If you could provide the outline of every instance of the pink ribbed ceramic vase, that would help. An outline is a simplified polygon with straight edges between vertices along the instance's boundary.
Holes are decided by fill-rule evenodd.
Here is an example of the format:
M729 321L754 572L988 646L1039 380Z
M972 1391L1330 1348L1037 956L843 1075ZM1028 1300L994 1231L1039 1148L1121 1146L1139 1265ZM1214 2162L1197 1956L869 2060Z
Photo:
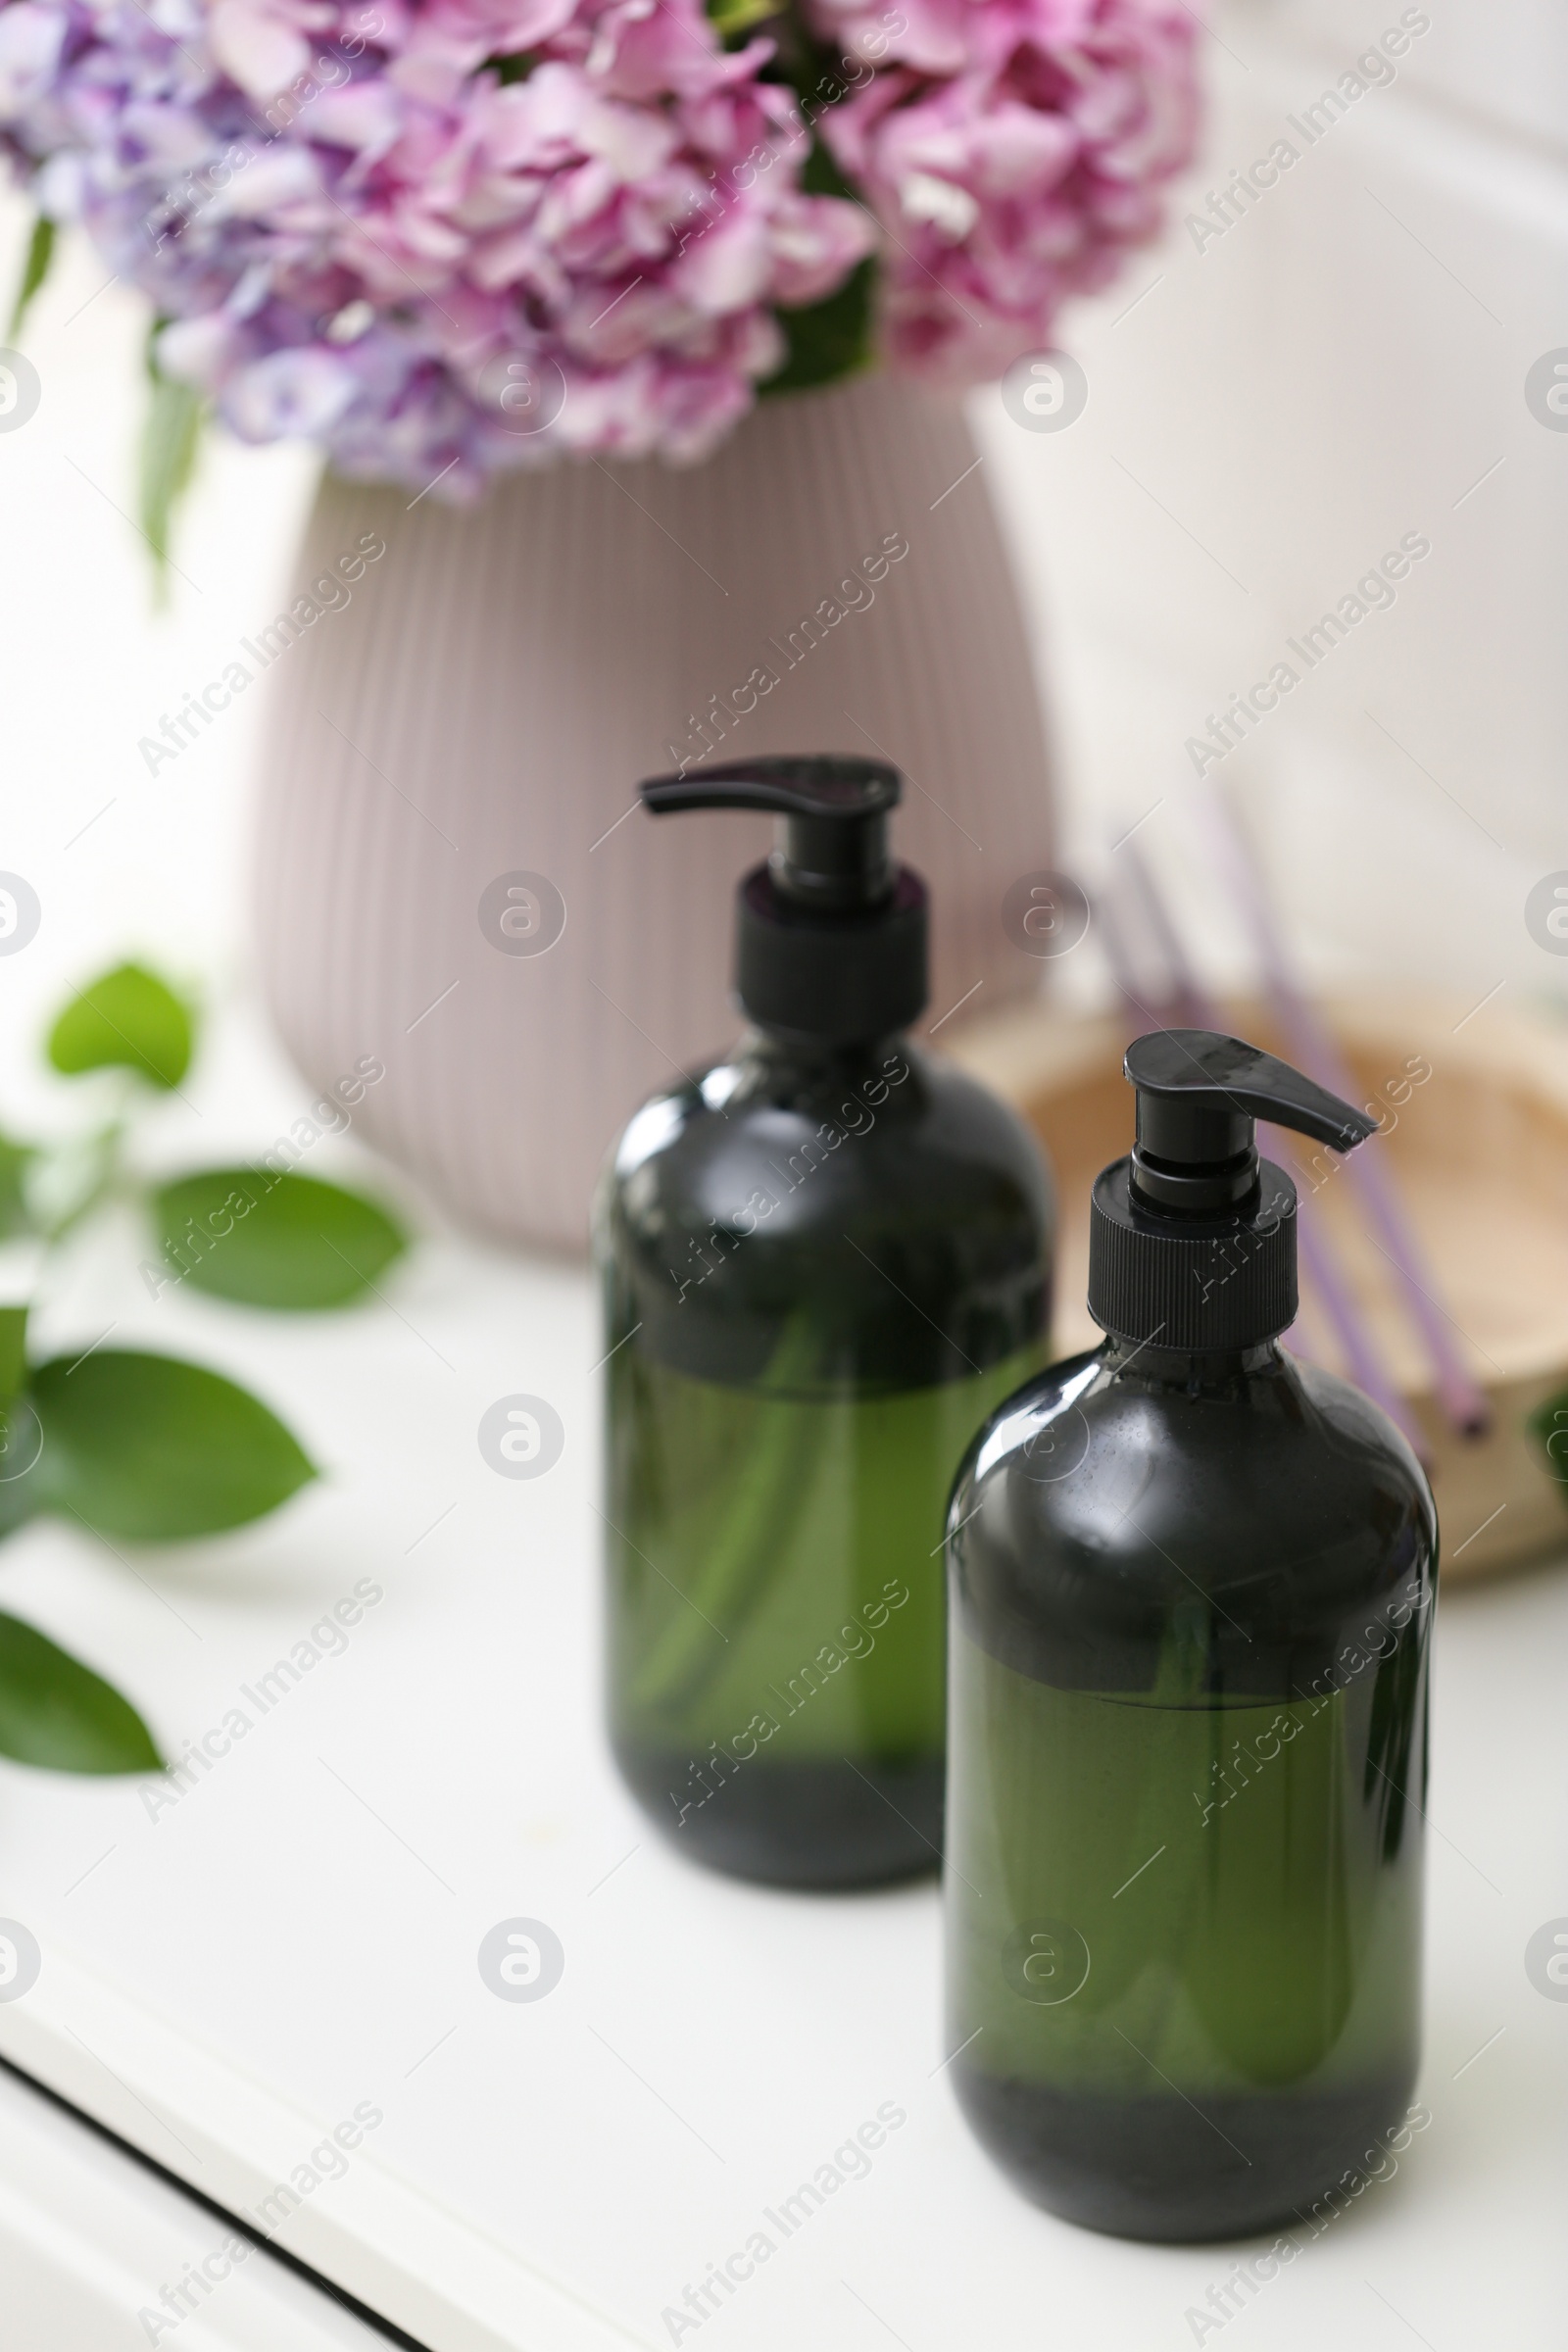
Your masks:
M910 780L895 842L934 888L932 1023L1034 987L1041 967L1005 940L1000 902L1016 874L1050 864L1051 804L1043 728L1018 604L976 453L957 407L882 376L761 405L709 463L692 469L582 463L508 477L470 512L327 478L309 526L299 584L306 587L372 539L386 552L277 659L259 822L257 910L261 977L280 1032L302 1072L324 1088L368 1054L386 1065L358 1111L359 1129L469 1225L514 1241L580 1251L604 1149L642 1096L718 1049L738 1026L728 996L734 880L769 844L766 821L714 814L663 826L632 806L637 779L704 754L840 751L889 757Z

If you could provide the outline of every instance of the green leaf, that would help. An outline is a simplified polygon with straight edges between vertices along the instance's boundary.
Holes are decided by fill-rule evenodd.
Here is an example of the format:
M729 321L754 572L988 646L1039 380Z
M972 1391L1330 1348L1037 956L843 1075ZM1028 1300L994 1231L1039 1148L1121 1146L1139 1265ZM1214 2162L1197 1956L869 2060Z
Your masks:
M26 1305L0 1305L0 1408L10 1404L24 1385L26 1375L25 1339L28 1310Z
M47 1054L53 1066L67 1076L113 1065L128 1068L162 1088L175 1089L188 1068L193 1047L192 1011L162 979L138 964L128 962L103 974L69 1003L50 1031Z
M83 1774L110 1775L159 1771L164 1762L146 1726L128 1701L100 1677L30 1625L0 1612L0 1754L31 1766Z
M30 1507L75 1517L107 1535L141 1541L177 1541L240 1526L277 1507L317 1473L295 1439L260 1400L220 1375L187 1361L143 1351L100 1349L78 1358L56 1357L34 1370L29 1393L42 1424L43 1446L37 1463L23 1484L34 1487Z
M715 31L726 44L730 44L778 13L780 0L707 0L707 15Z
M25 1189L26 1170L35 1155L34 1150L0 1134L0 1240L32 1230L32 1221L27 1204Z
M156 336L167 321L157 320L146 348L150 391L141 443L139 480L140 525L152 550L155 565L155 592L161 603L167 596L172 525L175 510L193 478L209 403L202 391L163 373L156 357Z
M838 290L815 305L796 309L780 308L774 313L787 340L786 358L778 370L758 387L762 398L818 387L863 371L872 362L872 313L876 267L873 259L862 260Z
M41 1430L29 1399L23 1394L26 1381L25 1341L28 1307L12 1305L0 1309L0 1540L25 1522L36 1508L27 1473L35 1463L41 1446Z
M12 1398L0 1413L0 1540L10 1536L33 1517L40 1507L35 1478L26 1474L37 1462L41 1445L41 1426L25 1394Z
M7 341L13 341L20 335L32 300L45 281L52 262L55 247L56 225L53 220L41 215L34 221L25 262L6 332Z
M1547 1475L1568 1489L1568 1389L1549 1397L1529 1418L1528 1426L1540 1446Z
M335 1307L357 1298L407 1246L407 1235L381 1207L350 1191L292 1172L230 1168L202 1171L165 1186L152 1197L151 1207L165 1258L172 1273L206 1292L238 1302L277 1309L305 1310Z

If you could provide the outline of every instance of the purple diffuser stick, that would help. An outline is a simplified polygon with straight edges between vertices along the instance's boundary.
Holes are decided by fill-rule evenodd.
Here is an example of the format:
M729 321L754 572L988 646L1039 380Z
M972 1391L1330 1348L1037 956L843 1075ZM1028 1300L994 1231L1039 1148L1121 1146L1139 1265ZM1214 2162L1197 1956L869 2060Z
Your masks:
M1433 1368L1439 1400L1454 1428L1467 1437L1483 1434L1491 1420L1486 1398L1458 1355L1437 1298L1436 1280L1379 1161L1370 1152L1354 1154L1348 1163L1348 1175L1367 1208L1377 1232L1374 1240L1396 1270L1407 1308L1420 1332ZM1292 973L1257 864L1229 809L1215 791L1200 803L1207 808L1212 836L1234 897L1251 927L1273 1004L1297 1063L1317 1082L1354 1101L1354 1082L1333 1039Z

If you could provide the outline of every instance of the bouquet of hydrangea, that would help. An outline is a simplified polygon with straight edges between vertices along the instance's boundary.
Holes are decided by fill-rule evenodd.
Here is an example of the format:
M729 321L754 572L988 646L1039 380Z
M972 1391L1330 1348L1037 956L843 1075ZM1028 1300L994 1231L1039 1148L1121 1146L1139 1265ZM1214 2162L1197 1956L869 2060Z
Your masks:
M1189 158L1195 115L1191 13L1176 0L0 0L0 141L29 183L40 215L26 280L42 277L55 221L79 221L115 274L152 300L154 380L253 442L305 434L341 473L470 496L497 470L564 453L700 459L761 394L832 382L879 360L949 385L983 380L1047 343L1062 296L1105 284L1125 252L1156 229L1162 185Z

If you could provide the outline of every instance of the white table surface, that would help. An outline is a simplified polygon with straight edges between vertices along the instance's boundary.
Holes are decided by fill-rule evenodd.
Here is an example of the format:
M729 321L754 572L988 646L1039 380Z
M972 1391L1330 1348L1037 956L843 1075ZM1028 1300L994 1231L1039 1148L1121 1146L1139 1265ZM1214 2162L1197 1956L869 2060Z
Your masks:
M187 2352L382 2352L387 2339L261 2249L234 2266L224 2248L231 2233L208 2212L11 2076L0 2073L0 2300L5 2352L145 2352L151 2331L165 2344L176 2330ZM206 2302L195 2287L187 2291L197 2310L172 2328L164 2293L205 2263L218 2281Z
M365 2100L384 2121L288 2221L280 2238L440 2352L665 2345L663 2313L887 2100L907 2123L698 2333L710 2347L1111 2352L1194 2343L1187 2315L1230 2270L1229 2250L1140 2248L1072 2231L1020 2203L968 2138L941 2068L936 1890L793 1899L702 1877L656 1843L612 1777L597 1728L594 1322L583 1278L435 1237L386 1285L388 1303L335 1318L271 1319L139 1286L127 1228L96 1241L40 1313L44 1344L86 1346L114 1319L117 1340L186 1351L251 1382L292 1422L328 1475L274 1519L220 1543L121 1557L77 1532L35 1526L0 1553L0 1604L34 1618L135 1693L169 1751L203 1734L362 1577L385 1599L174 1808L150 1821L136 1786L55 1779L0 1764L0 1914L25 1921L44 1951L38 1983L0 2010L0 2047L213 2197L250 2205ZM310 487L302 453L214 447L182 536L173 612L149 616L143 549L127 521L139 312L75 249L29 331L50 398L0 472L12 563L0 566L0 635L8 655L6 863L30 876L46 906L38 941L5 966L0 1066L7 1125L59 1119L59 1090L37 1079L32 1038L66 980L131 950L207 977L226 1004L242 957L243 779L254 747L245 713L154 784L139 765L137 737L268 604ZM1540 1997L1522 1965L1530 1934L1568 1909L1568 1581L1557 1571L1444 1599L1438 1642L1425 2097L1434 2117L1387 2186L1374 2186L1224 2330L1238 2348L1559 2346L1566 2005ZM144 2341L136 2298L212 2245L212 2230L70 2125L0 2094L0 2342L11 2351L110 2352ZM259 1151L304 1102L247 1020L241 993L190 1085L157 1121L149 1155L171 1168ZM568 1433L562 1463L536 1485L494 1477L474 1442L484 1407L519 1390L549 1396ZM537 2005L503 2004L480 1983L475 1952L489 1927L514 1915L547 1920L566 1950L561 1985ZM240 2318L257 2267L177 2330L181 2352L238 2343L314 2346L315 2306ZM352 1155L327 1143L312 1165L329 1175Z
M1 1910L27 1924L45 1955L36 1985L0 2010L0 2048L212 2196L250 2207L363 2101L385 2119L287 2221L278 2238L439 2352L579 2352L672 2340L662 2315L887 2101L907 2115L873 2160L696 2330L760 2352L857 2346L1179 2346L1231 2252L1131 2246L1068 2229L1020 2202L968 2137L942 2070L936 1888L807 1899L731 1885L688 1866L655 1838L614 1780L598 1724L595 1318L585 1276L435 1236L385 1286L386 1303L323 1318L269 1318L194 1298L138 1297L131 1236L104 1235L55 1318L200 1355L244 1376L293 1421L326 1476L269 1522L215 1544L121 1556L76 1532L34 1526L8 1548L4 1598L110 1670L142 1700L170 1753L242 1704L255 1725L175 1805L149 1819L140 1788L0 1770ZM1445 1598L1438 1641L1424 2132L1400 2164L1228 2325L1272 2348L1389 2344L1556 2346L1567 2008L1534 1990L1522 1960L1532 1931L1568 1909L1568 1579L1553 1571ZM495 1476L475 1443L484 1407L517 1391L548 1396L567 1430L562 1462L533 1483ZM485 1931L518 1915L548 1922L565 1948L560 1986L526 2006L496 1999L475 1965ZM384 1592L350 1636L264 1717L238 1695L364 1578ZM0 2182L21 2194L26 2163L4 2140Z

